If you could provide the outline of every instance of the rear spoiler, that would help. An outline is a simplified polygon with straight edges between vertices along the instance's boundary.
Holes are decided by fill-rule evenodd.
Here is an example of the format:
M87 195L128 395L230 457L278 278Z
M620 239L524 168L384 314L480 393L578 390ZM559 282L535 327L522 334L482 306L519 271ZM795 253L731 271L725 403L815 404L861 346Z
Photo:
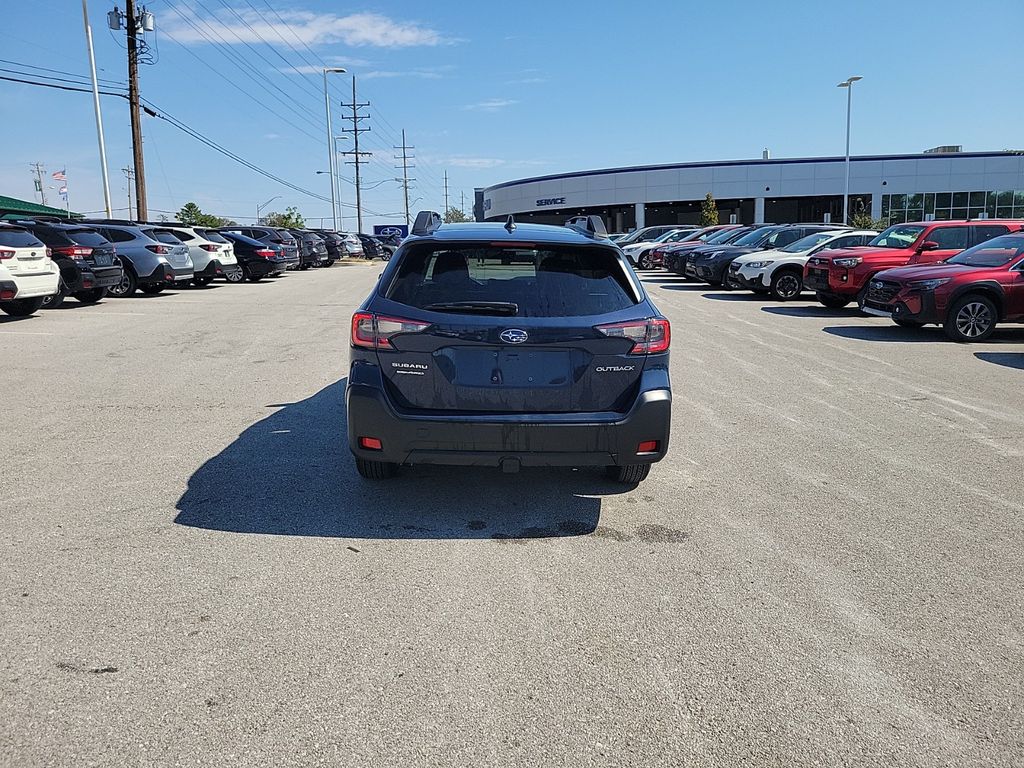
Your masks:
M588 216L579 216L572 218L566 222L565 226L588 236L593 237L606 238L608 235L607 230L601 217L594 215Z

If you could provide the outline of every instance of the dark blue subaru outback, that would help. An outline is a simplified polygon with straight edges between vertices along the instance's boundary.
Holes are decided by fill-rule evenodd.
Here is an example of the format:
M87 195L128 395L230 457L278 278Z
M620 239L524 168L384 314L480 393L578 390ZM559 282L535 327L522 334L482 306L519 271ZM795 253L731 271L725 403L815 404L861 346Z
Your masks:
M360 475L373 480L388 477L402 464L438 464L497 467L512 473L524 466L604 466L609 476L627 484L638 484L667 452L670 426L669 323L651 302L622 252L604 237L604 227L597 217L574 219L564 226L486 223L442 225L436 212L421 212L412 231L385 268L374 290L351 319L351 369L346 390L349 441Z

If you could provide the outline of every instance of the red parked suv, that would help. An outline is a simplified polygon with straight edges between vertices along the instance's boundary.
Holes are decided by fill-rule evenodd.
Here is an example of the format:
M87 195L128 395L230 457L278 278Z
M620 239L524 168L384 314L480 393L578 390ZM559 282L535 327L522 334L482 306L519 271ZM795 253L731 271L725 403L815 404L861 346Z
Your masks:
M890 317L900 326L917 327L932 323L942 324L948 337L957 342L982 341L990 335L999 321L1024 323L1024 233L1020 231L995 238L957 254L941 264L906 267L883 271L870 281L862 309L868 314Z
M863 302L868 284L872 277L882 270L913 264L941 262L967 248L1004 234L1024 228L1024 220L960 220L905 223L889 227L864 246L829 251L809 259L804 272L804 285L815 292L819 302L827 307L837 309L856 301Z

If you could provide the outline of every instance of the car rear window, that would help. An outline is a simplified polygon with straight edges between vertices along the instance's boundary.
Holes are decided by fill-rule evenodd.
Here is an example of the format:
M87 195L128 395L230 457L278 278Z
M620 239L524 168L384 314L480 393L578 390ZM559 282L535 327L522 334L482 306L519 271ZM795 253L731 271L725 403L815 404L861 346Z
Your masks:
M516 315L526 317L561 317L605 314L634 306L640 298L615 252L609 248L591 248L544 246L449 246L423 245L406 253L386 294L392 300L421 309L450 302L499 302L517 304Z
M163 243L173 245L180 245L183 243L174 234L166 230L145 230L144 233L153 238Z
M197 234L211 242L222 243L228 243L229 241L216 231L205 229L196 229Z
M26 230L0 228L0 246L17 247L45 247L43 243L32 233Z
M74 242L79 245L93 247L100 247L109 245L109 241L99 233L94 230L86 229L78 230L65 230L65 234Z

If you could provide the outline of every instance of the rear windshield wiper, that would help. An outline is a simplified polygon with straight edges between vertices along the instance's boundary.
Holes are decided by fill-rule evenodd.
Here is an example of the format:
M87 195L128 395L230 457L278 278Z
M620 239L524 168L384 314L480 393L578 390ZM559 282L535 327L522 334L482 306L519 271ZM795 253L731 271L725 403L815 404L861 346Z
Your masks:
M440 302L427 305L424 309L431 311L474 314L517 315L519 310L518 304L510 302L466 301L454 301L452 302Z

